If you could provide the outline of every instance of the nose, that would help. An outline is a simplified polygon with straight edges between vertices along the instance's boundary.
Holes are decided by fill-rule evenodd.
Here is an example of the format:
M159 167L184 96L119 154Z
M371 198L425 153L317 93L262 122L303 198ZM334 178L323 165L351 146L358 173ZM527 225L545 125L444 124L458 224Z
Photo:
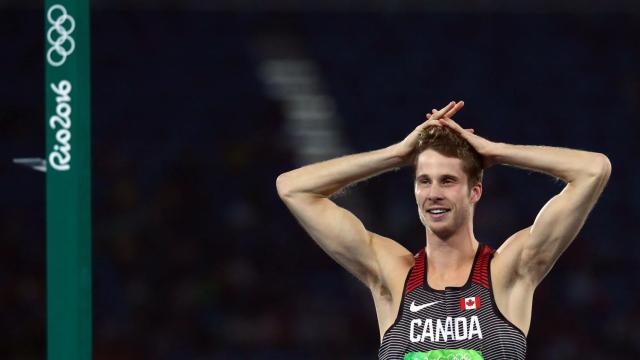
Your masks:
M429 189L427 193L427 199L432 202L434 201L441 200L443 199L442 190L437 184L433 184L433 185L429 187Z

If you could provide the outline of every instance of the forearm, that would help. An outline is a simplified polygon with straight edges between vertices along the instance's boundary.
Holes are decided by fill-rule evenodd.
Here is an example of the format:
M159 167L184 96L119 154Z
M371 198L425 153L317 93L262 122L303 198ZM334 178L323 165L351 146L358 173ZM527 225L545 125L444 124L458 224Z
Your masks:
M493 159L493 163L509 165L544 173L559 178L568 183L585 178L590 178L609 175L611 165L607 157L604 154L572 149L542 146L514 145L501 143L496 143L492 149L490 155Z
M382 149L346 156L308 165L285 173L279 176L277 180L278 192L282 195L289 195L299 193L307 193L327 197L347 186L398 167L405 165L405 160L399 155L397 144Z

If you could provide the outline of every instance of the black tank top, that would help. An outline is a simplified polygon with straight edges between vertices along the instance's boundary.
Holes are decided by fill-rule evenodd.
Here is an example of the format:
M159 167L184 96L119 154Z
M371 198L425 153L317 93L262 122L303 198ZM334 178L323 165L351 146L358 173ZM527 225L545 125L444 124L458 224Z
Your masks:
M424 248L416 255L415 263L408 273L398 315L395 321L384 334L379 351L379 359L407 360L440 359L525 359L526 351L526 338L523 332L506 319L497 308L493 295L490 274L490 264L494 251L484 243L479 245L468 280L462 287L448 287L444 290L437 290L430 288L427 282L427 271L426 256Z

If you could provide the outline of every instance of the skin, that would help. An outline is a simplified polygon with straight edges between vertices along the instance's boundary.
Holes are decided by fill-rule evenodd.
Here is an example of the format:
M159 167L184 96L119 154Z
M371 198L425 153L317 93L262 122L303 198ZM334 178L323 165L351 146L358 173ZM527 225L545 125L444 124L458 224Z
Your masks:
M380 339L397 317L406 276L414 262L413 254L393 239L368 231L359 219L347 210L336 205L330 198L332 194L349 185L395 168L412 164L419 134L425 126L447 126L463 136L481 155L486 168L499 164L514 166L551 175L564 181L567 186L547 202L530 226L514 233L497 250L492 261L491 274L495 301L503 315L526 334L529 330L534 290L576 236L604 188L610 175L612 165L604 154L560 148L516 145L494 142L478 136L472 129L464 129L450 118L464 106L463 102L452 102L439 110L435 110L402 141L383 149L343 157L305 166L280 175L276 181L279 196L306 231L325 252L367 286L372 294L379 323ZM478 244L473 232L473 207L482 197L482 183L469 186L460 160L444 156L431 149L418 154L414 190L419 219L425 226L425 246L428 259L428 284L435 289L463 285L468 277ZM451 212L438 219L426 212L432 206L451 208Z
M482 192L482 184L478 183L469 189L467 176L463 169L462 161L456 158L444 156L431 148L419 154L417 163L416 176L414 183L414 191L420 220L427 230L427 237L437 237L441 239L446 239L454 235L458 231L474 232L469 228L472 224L473 205L480 199ZM428 208L441 208L450 209L447 213L440 215L428 214Z

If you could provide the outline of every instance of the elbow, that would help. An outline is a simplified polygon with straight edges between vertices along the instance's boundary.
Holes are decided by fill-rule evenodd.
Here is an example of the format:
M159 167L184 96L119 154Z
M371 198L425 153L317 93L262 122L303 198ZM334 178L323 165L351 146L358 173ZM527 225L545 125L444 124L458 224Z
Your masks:
M277 177L276 182L276 186L277 192L280 198L283 199L288 196L289 196L291 192L291 188L290 181L289 181L287 173L282 173Z
M590 169L589 174L597 178L604 183L607 182L611 174L612 166L610 161L608 157L601 153L596 153L593 160L590 165Z
M575 179L592 185L589 186L595 186L599 194L605 187L611 174L612 165L609 159L606 155L599 153L593 153L582 167L580 177Z

